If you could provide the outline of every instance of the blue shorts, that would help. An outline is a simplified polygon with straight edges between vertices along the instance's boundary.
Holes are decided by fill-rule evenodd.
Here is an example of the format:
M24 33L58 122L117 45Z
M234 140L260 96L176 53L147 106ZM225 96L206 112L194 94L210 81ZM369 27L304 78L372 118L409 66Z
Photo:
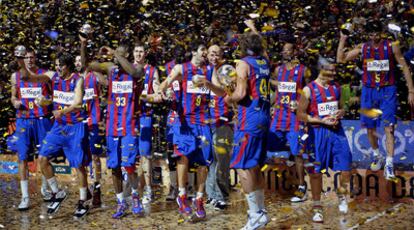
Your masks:
M266 158L266 136L264 135L258 136L254 136L247 132L237 130L234 135L234 139L233 144L234 142L233 152L230 163L230 168L241 169L248 169L253 168L259 165L263 164Z
M309 157L309 162L313 162L314 170L317 174L318 173L329 168L335 171L347 171L351 170L352 156L347 138L341 125L337 130L330 129L323 127L309 127L309 134L310 142L313 142L314 150L315 150L314 155Z
M127 135L129 136L107 136L107 167L112 169L122 167L134 166L136 162L136 158L138 154L137 146L139 141L137 136Z
M81 122L74 124L63 125L56 122L54 122L53 126L49 133L48 133L43 141L42 147L40 151L40 155L46 157L51 158L59 155L63 149L63 151L65 156L69 162L70 166L74 168L78 168L82 166L87 166L90 161L90 157L88 149L88 135L87 124Z
M102 147L104 139L104 135L100 134L99 125L97 124L93 124L93 125L89 127L89 145L90 151L92 155L96 155L98 156L102 155L103 151L103 147Z
M11 138L10 145L10 149L18 153L18 157L20 161L27 160L29 159L29 155L34 153L35 148L39 149L41 148L43 139L46 137L47 133L51 128L52 124L50 120L46 118L36 118L30 119L16 118L16 130L14 134Z
M291 154L295 156L299 155L300 147L300 136L298 131L286 131L274 130L270 130L268 134L267 140L267 151L268 156L272 156L272 157L288 159Z
M379 118L373 119L365 116L361 114L361 122L363 127L370 128L375 128L380 126L381 120L385 126L395 125L397 121L396 116L396 111L398 103L397 94L397 86L387 86L379 88L372 88L364 86L362 87L361 102L361 109L369 109L373 108L380 109L383 113Z
M140 156L151 157L152 143L152 126L153 120L151 116L141 116L140 119L140 127L139 146L139 152Z
M174 156L178 157L181 156L186 156L192 166L198 166L196 165L206 166L210 165L213 160L212 149L211 151L212 143L212 139L210 127L206 125L185 125L179 126L175 125L173 128L173 144L176 146L174 150Z

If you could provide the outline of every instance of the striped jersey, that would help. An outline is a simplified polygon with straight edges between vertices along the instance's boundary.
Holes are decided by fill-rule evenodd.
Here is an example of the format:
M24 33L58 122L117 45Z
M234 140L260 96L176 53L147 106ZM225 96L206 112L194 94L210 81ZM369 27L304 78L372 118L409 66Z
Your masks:
M102 117L102 112L100 106L100 90L97 76L92 72L88 72L85 77L84 80L84 96L83 98L85 110L86 110L88 118L87 117L88 125L89 126L96 125L100 122L102 121L103 115Z
M220 97L216 95L212 90L210 93L210 100L209 107L211 122L212 127L219 127L223 125L228 125L231 121L234 114L230 106L225 103L224 98L225 97ZM210 64L210 68L214 69L214 66Z
M48 83L30 82L22 80L22 77L20 71L15 73L16 89L17 97L22 103L21 107L16 111L16 118L37 118L49 115L51 111L51 106L39 106L35 103L35 99L41 95L48 99L52 98L50 90ZM46 72L46 70L38 69L35 73L40 74Z
M392 49L392 42L388 40L383 40L377 49L369 42L362 45L363 75L362 81L364 86L369 87L382 87L395 84L395 60Z
M321 119L327 116L335 114L339 107L340 96L341 90L339 83L331 82L328 87L324 87L318 84L314 81L313 81L307 85L310 90L310 103L308 107L308 113L313 117L318 117Z
M305 66L301 64L296 65L295 67L289 70L284 63L279 69L277 79L278 83L277 90L275 96L275 107L271 124L271 130L292 131L298 131L299 127L299 122L296 118L296 113L291 108L291 103L298 103L300 94L299 91L303 89L304 86Z

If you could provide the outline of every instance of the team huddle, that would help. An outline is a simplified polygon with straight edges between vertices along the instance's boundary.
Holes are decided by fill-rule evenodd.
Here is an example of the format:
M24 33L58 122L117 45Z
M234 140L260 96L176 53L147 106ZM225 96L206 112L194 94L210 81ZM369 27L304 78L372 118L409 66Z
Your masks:
M60 53L55 61L56 72L37 68L35 50L19 46L15 53L20 69L11 76L12 89L11 102L16 110L16 123L15 142L12 149L18 153L20 181L22 196L18 209L23 211L30 207L28 184L28 165L35 147L39 150L38 160L42 174L41 194L48 205L48 214L54 215L67 197L66 191L60 187L50 161L63 153L71 167L76 169L79 182L79 199L73 216L79 218L86 215L91 207L99 207L101 203L101 155L106 144L106 165L111 171L117 206L112 218L120 219L130 210L135 215L143 215L145 205L150 205L154 198L152 187L152 165L154 161L153 130L158 114L154 108L164 103L170 109L165 117L165 137L169 150L161 164L168 174L172 164L176 165L176 175L166 187L170 192L166 199L177 201L179 214L202 219L206 217L205 204L211 205L220 210L225 208L229 198L229 168L236 168L248 206L248 220L243 229L259 229L271 221L265 207L264 180L261 169L268 153L283 158L294 157L299 184L291 202L302 202L307 200L308 187L305 182L305 171L309 174L313 205L313 221L319 223L324 221L321 201L322 173L329 168L341 172L340 185L337 192L340 212L347 213L352 156L341 122L345 112L341 103L341 85L335 81L335 58L318 57L318 75L312 80L310 69L296 59L295 41L286 39L282 51L283 63L273 71L260 34L251 21L245 21L250 31L237 36L241 57L233 67L233 60L224 60L221 48L214 44L208 47L202 41L194 40L187 47L191 57L185 58L185 48L177 44L174 49L174 59L164 65L163 70L146 62L147 47L141 43L134 44L120 43L116 49L102 47L94 60L88 60L86 45L89 38L80 35L80 54L76 58L68 53ZM408 103L414 106L414 89L409 68L403 59L397 43L380 38L381 24L375 20L367 25L370 41L351 49L345 49L347 36L341 33L336 59L336 64L361 58L363 65L361 109L379 109L383 112L379 119L366 116L361 117L361 124L367 128L372 151L372 170L384 169L384 177L389 180L395 179L393 165L394 143L393 129L396 123L397 91L395 84L397 65L401 66L409 91ZM381 121L385 124L387 155L385 159L379 151L376 129ZM196 194L192 200L188 198L189 168L195 168L197 177ZM131 203L124 197L123 170L131 187ZM88 188L88 166L93 162L93 184L91 192ZM101 107L104 90L106 94L106 108ZM162 82L161 74L167 76Z

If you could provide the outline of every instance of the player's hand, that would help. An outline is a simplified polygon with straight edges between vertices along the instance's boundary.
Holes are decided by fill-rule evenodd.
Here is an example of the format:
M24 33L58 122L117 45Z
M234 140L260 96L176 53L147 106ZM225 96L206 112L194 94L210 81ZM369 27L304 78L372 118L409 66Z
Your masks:
M346 35L341 32L340 33L340 40L345 41L347 40L348 36Z
M354 97L350 97L349 101L349 105L359 104L360 102L360 98L355 96Z
M82 37L84 36L79 35L79 37L81 44L86 44L87 42L87 38Z
M229 104L233 103L229 95L226 95L224 98L225 103L228 105L231 105Z
M19 109L22 105L22 101L18 100L14 100L12 104L14 105L12 106L16 109Z
M413 107L414 109L414 93L413 92L409 92L408 97L408 102L412 109Z
M99 53L108 55L109 56L115 55L114 54L114 50L111 48L107 46L104 46L100 48Z
M53 113L54 118L57 118L55 119L61 118L63 114L62 110L55 110L51 113Z
M329 126L335 126L338 122L338 120L331 116L327 116L322 119L322 124Z
M335 116L337 120L343 118L343 117L345 114L345 110L344 109L340 109L336 111Z

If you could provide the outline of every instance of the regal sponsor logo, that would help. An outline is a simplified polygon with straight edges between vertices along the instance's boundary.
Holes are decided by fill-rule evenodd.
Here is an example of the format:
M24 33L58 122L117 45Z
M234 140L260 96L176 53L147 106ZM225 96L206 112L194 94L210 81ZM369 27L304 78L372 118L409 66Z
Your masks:
M259 68L259 73L265 75L269 75L270 71L268 68L264 69L265 68Z
M296 93L296 82L279 82L278 85L278 92L285 93Z
M125 93L132 93L133 91L133 82L131 81L113 81L112 84L112 93L118 94Z
M371 61L367 61L367 70L370 71L380 72L381 71L389 71L389 60L369 60Z
M328 115L335 114L338 109L338 101L330 101L332 102L319 103L318 106L318 112L319 116L324 116Z
M209 94L210 92L210 90L208 88L204 87L199 87L195 86L193 82L191 81L187 81L187 93L200 94Z
M74 98L75 96L74 92L65 92L57 90L54 90L53 102L66 105L72 105L74 102Z
M21 88L20 89L20 93L22 98L28 99L32 99L36 98L42 94L42 90L41 87L34 87L30 88L25 87Z
M89 88L85 89L84 98L82 99L87 100L91 100L96 96L93 88Z

